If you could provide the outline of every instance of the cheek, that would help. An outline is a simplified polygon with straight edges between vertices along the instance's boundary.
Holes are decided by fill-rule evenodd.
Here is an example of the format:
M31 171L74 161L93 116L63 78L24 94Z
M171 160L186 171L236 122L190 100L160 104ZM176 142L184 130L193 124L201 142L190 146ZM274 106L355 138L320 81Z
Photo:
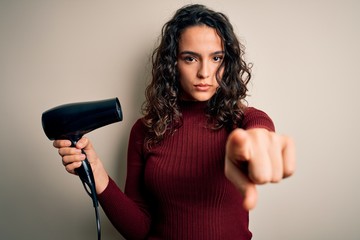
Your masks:
M177 69L178 73L181 75L185 75L189 72L191 68L190 66L185 64L182 62L178 62Z

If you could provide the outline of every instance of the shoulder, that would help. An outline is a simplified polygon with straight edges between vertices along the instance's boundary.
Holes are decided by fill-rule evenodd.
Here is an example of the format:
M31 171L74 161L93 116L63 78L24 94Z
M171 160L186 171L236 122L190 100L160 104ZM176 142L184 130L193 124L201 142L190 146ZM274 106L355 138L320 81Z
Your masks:
M270 131L275 131L275 127L273 122L272 120L267 113L254 107L246 107L244 110L244 115L241 126L243 129L260 128L264 128Z
M139 118L133 125L131 129L131 135L145 135L146 131L146 127L143 122L143 118Z
M145 126L143 122L143 118L139 118L139 120L138 118L134 124L133 123L132 130L134 130L139 131L140 129L140 131L145 129Z
M143 122L142 118L140 118L134 123L131 129L129 138L128 153L130 155L135 153L140 155L143 154L143 150L144 142L146 135L146 128Z
M147 129L146 128L143 122L143 119L141 118L139 118L133 125L130 132L130 141L135 142L143 142L144 139L146 134Z

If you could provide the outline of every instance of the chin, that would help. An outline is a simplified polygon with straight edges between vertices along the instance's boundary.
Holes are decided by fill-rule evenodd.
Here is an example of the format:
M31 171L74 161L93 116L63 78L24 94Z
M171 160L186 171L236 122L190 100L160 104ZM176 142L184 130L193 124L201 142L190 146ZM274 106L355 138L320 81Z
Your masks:
M199 93L193 94L182 95L181 99L183 100L190 101L207 101L211 99L215 93L209 94L211 93L201 93L197 92Z
M206 101L210 100L213 95L209 96L194 96L192 97L193 101Z

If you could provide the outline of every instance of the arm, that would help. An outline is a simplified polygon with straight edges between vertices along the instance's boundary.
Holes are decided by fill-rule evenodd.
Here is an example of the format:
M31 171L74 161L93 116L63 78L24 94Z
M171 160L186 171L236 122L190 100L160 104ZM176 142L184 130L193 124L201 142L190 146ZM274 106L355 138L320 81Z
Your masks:
M81 153L81 149L84 150L91 165L96 183L96 191L98 195L98 199L105 213L116 229L125 237L131 239L144 239L148 233L150 226L150 216L147 211L147 207L146 200L143 193L144 189L142 186L142 175L144 168L144 164L142 150L143 132L141 123L139 120L134 126L131 132L128 153L128 168L125 195L112 179L108 175L101 161L98 157L89 139L83 138L79 140L75 148L71 146L70 141L64 140L58 140L54 141L54 147L59 148L59 153L62 157L62 161L67 171L72 174L75 174L75 169L81 165L81 161L85 160L85 155Z
M278 182L282 179L292 175L295 169L295 147L292 139L286 136L280 135L274 132L275 128L270 118L265 113L254 108L248 108L245 114L242 127L231 132L228 138L226 146L225 167L225 176L244 194L244 208L249 210L255 207L257 199L256 184L274 183ZM244 170L244 162L246 167Z
M140 120L138 120L133 127L130 134L129 144L128 148L127 173L125 188L125 194L120 190L112 179L109 180L109 185L104 192L99 195L99 200L102 207L108 218L120 233L127 239L144 239L150 230L151 218L148 209L148 202L146 198L143 177L143 173L145 167L142 148L143 150L144 129Z

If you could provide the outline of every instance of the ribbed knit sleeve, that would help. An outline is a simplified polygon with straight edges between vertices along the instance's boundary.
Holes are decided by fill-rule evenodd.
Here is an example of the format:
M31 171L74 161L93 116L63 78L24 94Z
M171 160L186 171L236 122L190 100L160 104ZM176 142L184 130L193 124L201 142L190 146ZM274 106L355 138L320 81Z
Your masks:
M131 131L130 136L128 150L127 179L124 194L111 178L107 187L98 197L101 205L106 215L117 230L127 239L135 240L137 239L141 240L146 239L150 228L151 220L147 205L148 201L145 191L143 177L145 165L144 166L143 151L144 127L139 119L134 125Z
M246 130L253 128L264 128L270 131L275 131L275 127L273 122L269 116L264 112L253 107L249 107L245 110L244 114L244 118L242 122L242 126L241 127Z

